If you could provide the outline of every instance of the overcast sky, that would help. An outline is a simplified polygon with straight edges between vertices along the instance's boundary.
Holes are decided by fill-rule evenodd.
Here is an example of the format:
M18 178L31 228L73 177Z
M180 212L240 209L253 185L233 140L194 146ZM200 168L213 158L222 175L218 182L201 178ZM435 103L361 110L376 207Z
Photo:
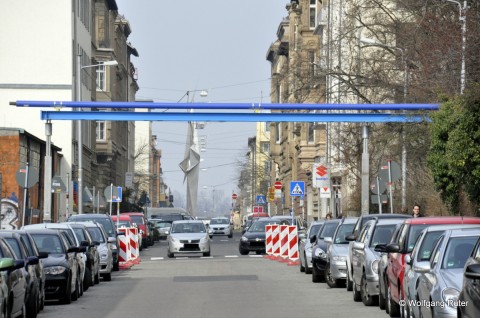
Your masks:
M130 23L132 31L129 40L139 53L139 57L131 59L138 70L138 82L140 89L137 94L137 99L152 99L157 102L187 102L186 91L208 90L208 97L200 97L199 92L190 94L190 101L201 102L270 102L270 63L265 59L268 48L276 39L276 32L283 17L287 15L286 6L288 0L185 0L181 1L147 0L117 0L119 11ZM221 201L231 197L232 191L237 191L238 168L235 163L246 155L248 138L255 135L255 123L208 123L204 130L198 130L199 136L206 136L207 144L205 152L201 152L203 169L200 173L199 196L210 196L214 186L216 200ZM154 122L153 133L157 135L158 147L162 152L163 179L173 191L185 197L186 186L183 182L183 175L178 165L183 158L186 140L187 124L183 122ZM202 186L207 186L208 190L202 190Z

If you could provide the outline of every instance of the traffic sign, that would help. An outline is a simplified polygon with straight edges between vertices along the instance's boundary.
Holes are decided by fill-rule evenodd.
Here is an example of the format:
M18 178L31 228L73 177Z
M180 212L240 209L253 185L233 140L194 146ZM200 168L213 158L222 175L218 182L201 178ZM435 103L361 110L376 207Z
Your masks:
M52 193L59 193L66 192L66 187L64 183L60 176L54 176L52 179L52 185L51 189Z
M257 195L256 198L256 203L259 204L264 204L266 203L266 199L264 195Z
M388 183L389 181L389 168L388 163L390 162L391 181L394 182L400 179L401 175L401 169L398 163L394 162L395 161L388 160L388 161L384 163L380 166L379 177L382 181Z
M330 198L331 196L331 192L329 187L323 187L318 189L320 189L320 198Z
M23 167L16 172L16 180L19 185L23 188L29 188L36 184L38 181L38 171L33 167L29 166L28 169L28 180L25 180L26 175L27 167ZM27 181L27 184L24 183Z
M264 212L263 207L264 206L253 206L253 213L262 213Z
M233 193L232 196L232 200L236 200L238 196L236 195L238 194Z
M281 190L282 188L282 182L278 181L277 180L274 184L274 188L278 190Z
M304 196L305 194L305 183L302 181L291 181L290 184L290 195L293 196Z
M312 185L317 188L328 187L330 187L330 170L326 165L319 163L317 163L312 166Z
M122 187L116 186L107 186L104 191L104 195L107 200L107 202L122 202Z

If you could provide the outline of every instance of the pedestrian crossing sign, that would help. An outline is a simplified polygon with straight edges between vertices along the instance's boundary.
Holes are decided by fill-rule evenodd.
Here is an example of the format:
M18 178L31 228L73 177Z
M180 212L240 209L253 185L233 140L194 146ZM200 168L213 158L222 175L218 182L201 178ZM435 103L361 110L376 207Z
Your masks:
M302 196L302 198L305 194L305 183L302 181L291 181L290 184L290 196Z
M257 195L256 198L256 203L259 204L266 204L266 197L263 195Z

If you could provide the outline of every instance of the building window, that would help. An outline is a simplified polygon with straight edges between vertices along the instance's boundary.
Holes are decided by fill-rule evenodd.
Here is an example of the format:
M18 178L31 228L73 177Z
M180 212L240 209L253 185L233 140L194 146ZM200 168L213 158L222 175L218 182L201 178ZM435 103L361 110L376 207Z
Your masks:
M317 8L316 4L316 0L310 0L309 17L309 25L310 29L315 29L316 25Z
M106 139L106 122L104 121L96 121L96 140L99 141L105 141Z
M314 129L315 123L309 123L308 126L308 140L307 138L308 143L313 143L314 141L315 131Z
M270 161L264 161L264 167L265 175L268 175L270 171Z
M262 142L261 148L263 153L263 154L267 154L267 156L270 152L270 142Z
M270 132L270 122L265 122L265 132Z
M97 91L106 91L106 66L101 63L100 64L102 65L97 66L96 69L96 83Z
M278 123L275 123L276 140L276 143L279 144L281 140L281 127L280 123L276 122Z

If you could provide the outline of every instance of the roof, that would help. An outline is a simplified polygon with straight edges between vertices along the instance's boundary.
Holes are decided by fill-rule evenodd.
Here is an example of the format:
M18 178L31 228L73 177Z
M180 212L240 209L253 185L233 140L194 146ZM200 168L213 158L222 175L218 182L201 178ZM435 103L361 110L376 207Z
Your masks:
M473 217L451 216L441 216L439 217L426 217L412 218L405 220L405 223L414 225L415 224L480 224L480 217Z

